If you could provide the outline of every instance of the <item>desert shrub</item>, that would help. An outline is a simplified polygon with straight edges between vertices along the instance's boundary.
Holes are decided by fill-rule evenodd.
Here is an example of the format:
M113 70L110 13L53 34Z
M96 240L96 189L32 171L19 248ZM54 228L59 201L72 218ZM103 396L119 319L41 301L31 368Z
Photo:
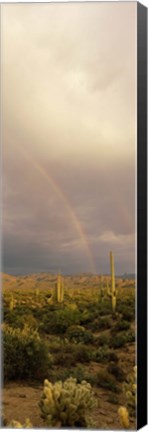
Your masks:
M108 361L111 362L109 361L116 362L117 364L118 360L118 357L115 352L105 347L101 347L99 348L94 352L93 356L93 360L99 363L107 363Z
M112 321L110 317L104 317L100 318L98 323L99 325L98 329L102 330L109 329L112 327Z
M126 343L127 341L127 337L126 333L122 332L122 333L117 334L115 337L111 338L110 343L110 347L113 348L119 348L123 347Z
M15 310L11 310L13 311L4 311L4 316L3 318L5 323L14 328L22 328L24 324L24 321L25 317L21 315L21 316L16 314Z
M81 381L85 380L91 383L91 382L88 378L89 374L85 371L84 366L80 365L79 365L75 367L63 368L64 367L53 370L50 370L49 376L49 380L54 383L57 381L64 381L68 378L71 377L76 379L78 383L81 383Z
M119 360L117 355L114 351L110 350L108 350L108 360L114 362L114 363L118 363Z
M121 319L121 320L116 323L112 330L112 333L117 333L117 332L129 330L130 326L130 323L127 321Z
M107 299L103 299L100 304L100 302L99 301L98 308L98 315L99 317L107 315L112 314L112 310L111 301Z
M45 343L41 340L39 335L36 330L32 330L26 325L23 330L18 329L14 329L5 324L3 327L3 350L4 372L4 379L37 378L43 378L47 372L48 368L50 365L50 360L47 347Z
M61 381L55 383L54 385L46 379L44 382L44 386L43 393L39 405L44 419L48 427L85 427L88 425L87 420L87 416L94 404L93 392L90 384L83 380L79 385L76 379L72 378L68 378L63 384Z
M56 341L56 336L55 339L55 340L49 341L48 344L50 352L53 354L55 353L55 354L60 352L62 350L62 346L61 341L57 340Z
M66 337L71 341L79 343L93 343L93 334L89 331L85 330L85 328L81 326L76 325L74 326L75 325L68 327L66 334Z
M110 347L115 348L120 348L124 346L125 346L126 343L131 343L135 341L135 332L131 331L127 332L121 332L116 335L116 336L111 338L110 343Z
M73 370L73 366L72 368L69 368L65 367L67 368L62 367L58 368L57 367L54 369L55 368L49 369L47 376L47 378L50 382L54 383L58 381L64 381L71 376L71 375L70 371Z
M38 327L38 322L36 318L31 314L28 314L28 315L24 317L24 325L27 324L29 328L33 329L37 329Z
M74 350L73 353L76 362L85 363L87 363L91 361L92 357L92 352L84 345L76 345Z
M69 353L60 351L60 352L57 353L54 357L54 365L57 365L62 367L66 366L67 367L74 366L76 361L74 355L73 357L73 353Z
M73 310L63 309L62 310L58 310L54 311L54 313L50 311L49 313L43 316L43 320L41 324L40 329L48 334L56 334L60 335L65 334L66 330L67 332L68 327L74 324L79 324L80 320L80 318L79 314L77 310Z
M92 331L98 331L99 327L99 322L100 322L98 318L94 319L93 319L91 323L89 323L89 327L91 330Z
M110 342L110 337L106 335L103 334L99 336L100 337L95 338L95 346L99 347L108 346L109 346Z
M113 393L109 395L107 400L108 402L113 404L116 405L118 404L118 397L114 394Z
M95 331L102 330L111 329L112 327L112 321L110 317L109 316L96 318L94 320L94 315L92 318L92 323L91 321L90 326L91 330Z
M118 393L119 391L119 387L117 385L115 378L109 373L105 370L100 370L96 375L96 385L105 389L110 390L115 393Z
M122 319L126 321L130 321L129 322L134 320L135 318L135 308L133 308L126 306L126 307L125 306L121 307L121 311L120 309L122 315Z
M127 333L127 342L130 343L135 342L135 331L131 330Z
M108 365L107 370L110 374L114 375L116 379L120 382L123 382L125 379L125 374L120 366L116 364L113 362L112 362Z
M92 355L91 351L84 345L82 344L68 343L63 344L65 343L59 345L59 349L54 351L54 364L57 365L61 365L62 367L66 365L67 367L74 366L79 362L86 363L90 362ZM50 349L50 352L53 353L52 349ZM50 347L52 346L50 343Z
M24 325L28 323L28 325L32 328L37 328L38 326L38 322L33 313L30 306L29 308L25 306L21 307L17 305L14 310L4 309L4 314L3 319L5 323L14 328L18 328L22 329L24 326Z
M71 376L76 379L78 383L81 383L81 381L86 380L87 382L87 374L84 369L84 367L79 365L80 366L78 366L71 371Z
M84 325L85 327L92 322L94 318L94 314L90 311L87 309L86 309L81 312L80 320L80 324L83 326Z

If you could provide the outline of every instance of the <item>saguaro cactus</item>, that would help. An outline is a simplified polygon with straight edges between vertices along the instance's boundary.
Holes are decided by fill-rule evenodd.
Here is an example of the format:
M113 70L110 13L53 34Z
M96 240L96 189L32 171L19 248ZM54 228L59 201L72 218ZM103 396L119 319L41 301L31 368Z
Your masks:
M58 274L56 286L56 298L57 302L61 303L62 301L63 303L64 297L64 281L63 277L59 274Z
M110 288L108 279L107 278L106 287L106 292L109 297L111 297L111 288Z
M15 304L13 296L12 296L10 300L9 306L9 310L12 311L14 308L14 304Z
M100 279L100 294L102 300L104 294L103 287L103 277L101 274Z
M61 281L61 302L63 302L64 298L64 279L62 276Z
M111 291L112 307L112 311L115 312L116 308L116 296L115 279L115 275L114 262L114 258L112 252L110 252L110 261L111 277Z

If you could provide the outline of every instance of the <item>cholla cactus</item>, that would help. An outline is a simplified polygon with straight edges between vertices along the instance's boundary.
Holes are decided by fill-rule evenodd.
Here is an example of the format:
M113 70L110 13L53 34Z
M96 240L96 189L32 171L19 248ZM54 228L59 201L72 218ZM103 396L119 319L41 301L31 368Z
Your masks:
M127 429L130 428L130 416L134 416L136 411L137 395L137 368L136 365L133 369L133 372L127 377L127 381L128 382L124 383L124 388L126 400L126 407L120 407L118 411L118 412L122 426Z
M82 381L79 385L76 379L70 377L64 382L60 381L53 384L46 379L44 382L44 387L42 396L39 405L41 409L42 413L42 417L45 419L47 426L52 427L63 427L61 426L70 427L76 426L85 427L87 424L87 415L90 410L94 405L93 393L91 385L87 381Z
M135 415L137 399L137 367L136 365L133 369L132 373L127 377L127 381L124 385L124 389L126 397L126 404L130 415Z
M129 416L128 411L126 407L123 407L121 406L118 411L119 416L121 424L125 429L129 429L130 424L129 421Z
M24 421L26 422L22 425L19 421L13 420L6 426L9 428L16 428L14 429L19 428L32 428L33 426L29 419L28 418Z

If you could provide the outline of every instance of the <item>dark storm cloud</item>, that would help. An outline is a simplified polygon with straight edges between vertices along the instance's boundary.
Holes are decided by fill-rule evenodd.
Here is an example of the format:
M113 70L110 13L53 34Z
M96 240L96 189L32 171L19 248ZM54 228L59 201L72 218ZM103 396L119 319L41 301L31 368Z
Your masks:
M37 169L32 167L32 162L26 165L20 158L14 169L9 170L4 190L4 222L3 226L4 238L4 263L9 263L13 252L12 262L23 263L24 268L32 268L35 272L37 268L52 269L55 262L66 269L72 268L72 261L75 269L79 270L81 266L76 263L76 254L78 254L86 269L88 268L88 260L84 245L79 233L76 228L62 199L53 189L50 183ZM73 210L85 232L89 242L89 246L93 254L97 269L104 271L108 269L105 264L109 249L113 247L116 252L122 256L124 263L126 253L126 270L131 260L133 251L134 215L134 197L132 192L134 186L132 173L133 169L132 163L127 163L127 166L115 167L111 166L106 173L100 165L100 169L96 161L91 168L90 164L81 167L76 163L66 163L60 161L52 164L43 162L44 171L50 174L56 181L67 200L69 206ZM102 259L101 269L99 267Z

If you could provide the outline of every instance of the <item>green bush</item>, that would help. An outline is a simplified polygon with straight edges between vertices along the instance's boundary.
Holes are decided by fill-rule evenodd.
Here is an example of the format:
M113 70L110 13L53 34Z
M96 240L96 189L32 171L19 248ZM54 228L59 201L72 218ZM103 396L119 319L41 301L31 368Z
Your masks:
M68 368L72 366L75 366L76 361L74 356L72 352L71 353L65 352L61 352L63 351L59 352L54 356L54 365L57 365L62 367L66 367Z
M80 320L80 316L77 310L60 309L62 310L58 310L51 312L50 310L47 314L43 316L42 321L40 328L40 329L48 334L54 334L61 335L65 334L69 326L76 324L76 325L79 324Z
M101 303L98 304L98 315L99 317L108 315L112 314L112 310L111 301L107 299L108 300L104 299L103 299Z
M120 348L124 346L125 346L125 345L127 341L127 334L124 332L117 334L115 337L111 338L110 343L110 347L113 348Z
M130 343L135 342L135 331L131 330L127 333L127 342Z
M102 330L109 329L112 327L112 321L110 317L103 317L99 319L99 327L97 327L101 330L102 328Z
M114 377L118 380L116 381L123 382L125 380L126 376L121 367L113 362L112 362L108 365L107 370L108 372L114 376L116 376Z
M110 347L113 348L120 348L124 346L125 346L126 343L131 343L135 341L135 332L131 331L127 332L121 332L116 335L116 336L111 338L110 343Z
M46 379L44 382L44 386L43 393L39 405L45 422L48 427L55 427L59 428L64 427L85 427L88 425L87 416L94 404L93 392L90 384L83 380L79 385L76 379L71 377L62 383L61 381L55 383L54 385Z
M87 346L83 345L76 345L74 350L73 353L74 357L76 362L85 363L87 363L91 361L92 357L92 353L88 348Z
M130 326L130 323L127 321L121 319L121 320L116 323L112 330L113 331L111 332L116 334L118 332L122 331L129 330Z
M5 324L7 324L12 327L15 328L23 328L24 324L25 317L21 315L21 316L16 314L15 310L9 311L8 309L7 313L5 310L4 315L4 320Z
M62 367L67 366L67 367L74 366L78 363L87 363L91 361L92 356L92 352L86 346L82 344L68 343L62 343L54 347L54 353L52 349L53 344L50 344L50 351L54 358L54 364L62 366Z
M16 306L15 309L11 310L10 310L6 308L4 310L4 314L3 319L4 323L9 325L10 327L23 329L24 325L27 324L28 324L29 327L36 329L38 328L39 323L32 312L31 308L25 307L27 306L21 308L18 306Z
M103 330L111 329L112 327L112 318L111 320L110 316L104 316L106 317L102 316L101 318L100 313L99 311L99 317L97 316L96 318L94 314L93 314L91 323L89 323L90 329L94 331ZM95 319L93 318L95 317Z
M3 327L3 354L4 374L4 378L7 379L33 378L38 379L45 377L50 364L50 358L48 353L48 349L45 343L41 340L39 335L36 330L32 330L26 325L23 330L18 329L14 329L5 324Z
M80 323L81 325L85 325L85 327L89 326L89 324L90 326L94 318L94 314L88 310L85 310L81 312Z
M117 385L115 378L109 373L105 370L101 370L103 371L99 371L96 375L96 385L105 389L110 390L115 393L118 393L119 391L119 387Z
M135 319L135 307L131 308L132 307L125 306L124 308L124 306L120 308L120 311L122 315L122 318L123 320L131 322L132 321Z
M71 341L79 343L93 343L94 337L93 339L93 334L89 331L85 330L85 328L81 326L77 325L78 326L75 325L68 327L66 334L66 337Z
M110 342L110 337L106 335L103 334L99 336L100 337L95 338L95 345L98 347L109 346Z
M49 377L48 379L53 383L60 380L60 381L64 381L68 378L71 377L76 379L78 383L81 383L81 381L85 380L91 383L91 379L90 377L83 366L81 365L77 365L79 366L73 367L74 366L67 368L59 368L54 370L50 370ZM87 378L89 377L90 379Z
M80 365L78 366L71 371L70 375L77 380L78 383L80 383L84 380L88 381L87 376L88 376L86 372L85 371L83 366Z
M118 357L115 352L105 347L101 347L99 348L94 352L93 356L93 360L99 363L106 363L111 362L109 361L116 362L117 364L118 360Z

